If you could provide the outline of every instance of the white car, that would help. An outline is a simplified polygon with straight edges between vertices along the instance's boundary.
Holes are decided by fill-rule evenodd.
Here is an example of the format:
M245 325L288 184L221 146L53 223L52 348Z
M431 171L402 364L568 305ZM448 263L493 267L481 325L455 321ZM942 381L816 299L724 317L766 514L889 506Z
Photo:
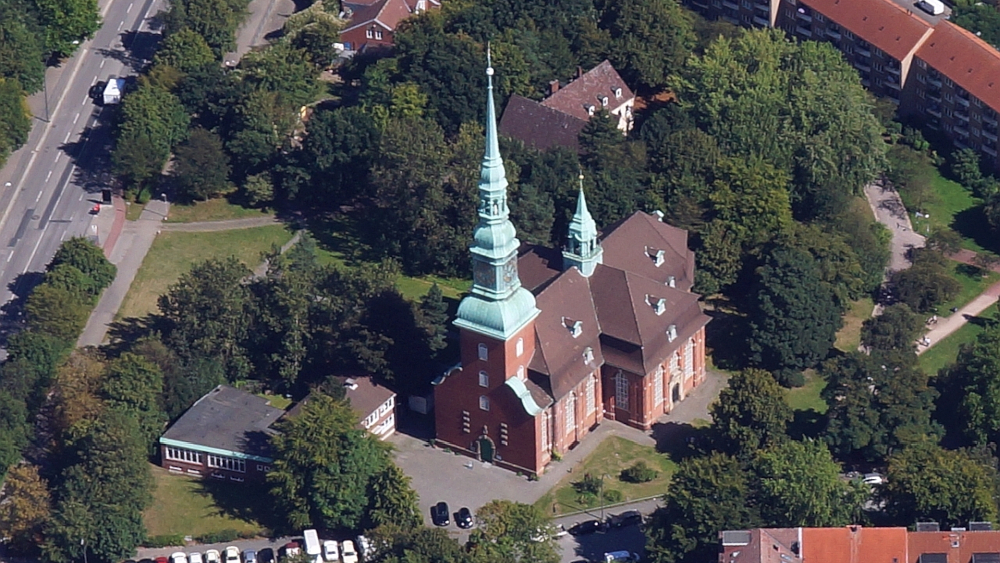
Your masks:
M338 542L331 540L323 541L323 559L328 562L339 562L340 559L339 554Z
M880 485L884 484L885 480L882 476L876 473L864 474L863 483L870 485Z
M219 550L210 549L205 552L205 563L221 563L220 554Z
M173 552L170 557L170 563L187 563L187 555L183 552Z
M224 549L223 555L223 563L241 563L240 556L240 552L238 548L234 546L229 546Z
M344 540L341 545L342 549L341 550L343 563L359 563L359 558L355 548L354 543L350 540Z
M189 553L188 558L189 563L203 563L202 553L197 552Z

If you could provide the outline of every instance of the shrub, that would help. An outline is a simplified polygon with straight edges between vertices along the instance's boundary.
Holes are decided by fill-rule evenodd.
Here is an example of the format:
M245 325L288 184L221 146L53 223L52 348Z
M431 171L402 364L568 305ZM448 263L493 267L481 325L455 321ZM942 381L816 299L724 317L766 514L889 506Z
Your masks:
M588 473L580 480L572 483L573 488L577 493L585 495L595 495L599 494L603 483L601 478Z
M211 543L223 543L235 541L240 538L240 534L238 531L231 529L226 529L196 537L196 540L200 543L208 544Z
M603 494L603 502L607 504L608 503L615 503L620 502L624 499L624 495L621 491L614 489L606 489Z
M659 472L649 466L643 461L638 461L630 467L621 471L620 480L632 483L643 483L651 481L659 475ZM606 491L605 496L608 496Z
M183 535L177 534L172 534L168 535L160 535L148 537L146 539L142 544L144 547L151 548L159 548L185 545L185 540Z
M778 383L787 388L795 388L805 386L805 377L802 371L791 369L783 369L775 372L775 378L778 382Z

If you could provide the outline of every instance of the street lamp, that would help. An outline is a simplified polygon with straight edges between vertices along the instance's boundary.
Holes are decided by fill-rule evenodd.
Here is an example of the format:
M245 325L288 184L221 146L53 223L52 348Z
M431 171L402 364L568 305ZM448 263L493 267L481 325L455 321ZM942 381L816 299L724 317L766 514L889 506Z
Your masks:
M83 553L84 563L87 563L87 557L85 539L81 538L80 543L83 549Z

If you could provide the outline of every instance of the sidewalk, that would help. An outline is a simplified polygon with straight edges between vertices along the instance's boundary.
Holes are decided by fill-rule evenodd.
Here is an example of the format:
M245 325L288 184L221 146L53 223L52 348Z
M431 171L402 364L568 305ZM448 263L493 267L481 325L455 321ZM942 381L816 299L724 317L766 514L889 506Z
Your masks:
M103 293L77 343L78 347L89 346L99 346L104 342L109 326L113 321L135 276L161 227L161 222L166 216L169 209L169 203L159 200L153 200L148 203L137 221L131 222L124 222L120 234L109 238L113 238L113 247L105 247L105 252L111 262L117 266L118 271L114 281Z

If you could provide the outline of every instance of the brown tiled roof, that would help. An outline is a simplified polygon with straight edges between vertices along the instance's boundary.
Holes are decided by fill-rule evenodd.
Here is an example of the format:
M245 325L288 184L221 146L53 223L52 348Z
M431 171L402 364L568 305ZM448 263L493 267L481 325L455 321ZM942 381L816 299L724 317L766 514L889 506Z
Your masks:
M543 151L556 146L565 147L579 151L578 138L587 121L545 106L534 101L515 94L510 97L499 124L499 131L501 135L520 140L527 145Z
M672 275L675 279L675 287L688 292L694 284L694 253L687 248L687 232L662 222L654 216L642 212L638 212L611 228L608 234L601 242L604 252L603 264L639 274L665 284ZM660 250L664 251L662 264L657 267L653 256Z
M523 243L519 250L518 263L518 273L522 286L535 294L562 272L562 252L558 249Z
M601 97L609 98L608 108L612 109L620 105L629 99L635 97L633 93L624 82L609 61L605 61L560 89L542 102L543 105L573 116L585 121L589 120L588 106L601 107ZM621 88L621 96L616 99L615 90Z
M578 382L594 371L604 362L599 339L601 330L591 294L590 280L582 276L574 267L564 272L536 297L537 306L542 312L535 321L537 344L535 356L541 356L549 378L554 398L560 398L574 388ZM584 353L587 348L591 348L594 358L590 363L584 363ZM576 322L580 323L580 334L574 338L571 328Z
M884 0L801 0L801 3L821 13L830 20L853 33L898 60L904 59L932 29L928 23L891 2Z
M934 32L917 52L916 56L995 110L1000 112L1000 53L973 34L947 21L943 21L935 27Z
M946 554L946 563L971 563L973 554L995 554L1000 553L1000 531L975 531L959 532L942 531L938 532L911 532L907 535L909 559L906 563L918 563L921 554Z
M404 0L377 0L373 2L345 2L343 5L345 9L350 9L352 13L346 26L342 33L370 23L377 23L388 30L393 31L401 21L411 15L411 9Z
M802 528L802 557L804 561L823 563L905 563L907 556L907 529L900 527L866 528L859 526L849 526L840 528Z
M372 378L367 376L350 378L342 377L338 378L345 386L346 396L353 410L359 414L362 421L387 401L396 395L393 391L374 382ZM349 387L349 382L353 382L354 388Z

